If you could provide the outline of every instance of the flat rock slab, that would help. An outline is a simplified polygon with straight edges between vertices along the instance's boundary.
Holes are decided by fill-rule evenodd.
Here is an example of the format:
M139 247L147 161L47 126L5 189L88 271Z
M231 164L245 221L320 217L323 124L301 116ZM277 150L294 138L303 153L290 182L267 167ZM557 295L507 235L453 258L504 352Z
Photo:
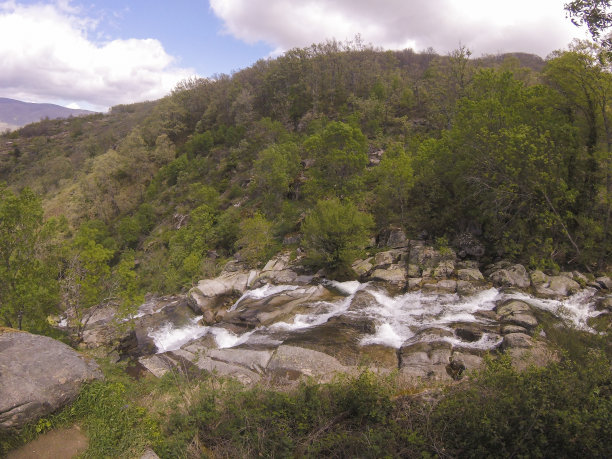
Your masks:
M103 375L94 361L86 359L67 345L51 338L8 329L0 329L0 431L8 431L19 428L30 422L52 413L73 401L77 396L83 383L97 379L102 379Z
M269 362L267 372L270 376L283 378L291 380L296 380L304 376L327 381L331 380L334 374L350 372L351 368L344 366L335 358L327 354L318 351L287 345L280 345Z

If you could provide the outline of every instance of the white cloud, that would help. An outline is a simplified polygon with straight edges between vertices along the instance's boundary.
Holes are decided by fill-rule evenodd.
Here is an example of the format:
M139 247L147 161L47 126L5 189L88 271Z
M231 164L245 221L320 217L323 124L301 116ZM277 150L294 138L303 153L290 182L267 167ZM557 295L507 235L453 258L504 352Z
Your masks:
M447 52L457 48L460 44L468 47L477 55L489 53L523 51L545 56L553 50L563 48L576 36L584 38L583 34L566 19L563 7L565 0L519 0L509 1L487 0L240 0L210 0L211 10L225 22L225 32L249 43L262 41L282 50L310 45L334 38L340 40L351 39L359 33L365 42L388 49L400 49L410 47L421 51L431 46L439 52Z
M72 6L69 0L59 0L53 4L22 5L14 1L0 3L0 96L14 98L32 102L62 102L76 104L82 107L103 110L112 105L159 98L167 94L177 82L193 74L193 70L180 68L174 65L174 58L167 54L159 40L149 39L114 40L98 43L88 37L95 34L97 23L95 18L84 16L78 8Z

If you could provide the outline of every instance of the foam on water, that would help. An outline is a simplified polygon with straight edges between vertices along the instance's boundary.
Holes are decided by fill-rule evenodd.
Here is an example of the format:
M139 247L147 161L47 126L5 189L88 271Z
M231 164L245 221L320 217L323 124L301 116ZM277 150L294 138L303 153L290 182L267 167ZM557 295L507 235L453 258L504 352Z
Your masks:
M158 329L149 331L149 335L153 340L157 348L157 353L165 352L178 349L185 344L203 336L207 333L210 327L198 325L198 323L203 316L197 316L189 321L188 325L181 327L176 327L170 323L165 324Z
M345 315L354 318L367 317L373 320L376 326L375 333L362 337L361 345L378 344L398 348L415 336L418 331L424 328L433 327L452 331L451 324L458 322L487 324L489 320L477 314L478 311L489 311L505 300L516 299L524 301L535 307L549 311L581 328L592 331L586 324L588 319L601 313L594 309L595 289L586 289L564 300L539 299L524 293L503 293L493 287L465 298L455 294L438 294L418 292L411 292L392 297L372 285L353 282L331 282L334 288L348 295L335 301L319 301L308 305L306 311L296 315L291 322L277 322L267 327L263 326L242 334L237 334L220 327L207 327L198 325L199 317L191 320L186 326L178 327L169 324L149 333L160 352L178 349L184 344L208 333L213 335L219 348L230 348L246 342L253 333L262 338L275 331L293 331L322 325L334 316ZM419 339L430 340L435 339L448 341L454 345L470 348L490 349L500 344L499 335L484 333L479 341L468 343L455 337L419 336ZM260 299L302 287L291 285L266 285L247 292L232 306L233 310L245 298ZM356 310L349 309L355 294L363 289L373 296L374 300L364 308Z
M595 317L603 313L596 310L595 305L594 297L596 290L592 288L587 288L562 300L541 299L533 297L521 292L503 295L504 299L516 299L524 301L533 306L553 313L554 315L572 323L577 328L593 332L593 331L587 324L588 319Z

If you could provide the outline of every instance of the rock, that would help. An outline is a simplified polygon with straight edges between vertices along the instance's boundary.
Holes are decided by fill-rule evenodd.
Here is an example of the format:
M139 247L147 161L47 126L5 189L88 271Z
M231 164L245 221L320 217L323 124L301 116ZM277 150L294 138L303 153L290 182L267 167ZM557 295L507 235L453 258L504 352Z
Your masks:
M258 373L263 373L272 355L272 351L264 350L255 350L239 348L230 348L228 349L213 349L207 352L207 356L214 360L220 361L229 364L238 365Z
M409 277L418 278L420 277L422 272L421 268L417 265L413 264L408 264L407 267L407 274Z
M453 260L443 260L433 269L433 277L438 278L444 278L448 277L452 275L455 269Z
M374 261L373 263L375 268L386 268L393 264L398 263L400 254L396 251L387 251L385 252L381 252L377 253L374 257Z
M396 228L392 228L389 233L389 235L386 246L394 248L403 248L408 247L410 242L406 237L405 233L402 229Z
M596 303L595 308L597 311L612 312L612 296L608 296L603 298L602 298Z
M162 354L158 354L150 356L138 358L140 364L156 377L159 378L174 368L174 362L166 356Z
M290 254L286 252L278 255L269 260L254 281L249 284L248 286L269 283L277 285L282 284L297 284L300 277L290 266Z
M497 307L496 312L500 317L499 321L503 324L511 324L526 328L527 329L531 329L536 327L538 323L528 304L519 300L510 300Z
M77 396L83 383L104 378L96 363L83 357L67 345L51 338L0 327L0 433L18 429L30 422L51 414L74 400Z
M583 286L588 284L589 280L588 279L584 274L577 271L573 271L572 273L573 275L573 279Z
M425 282L422 286L422 290L426 292L443 294L446 293L455 293L457 289L457 282L453 280L441 280L437 282Z
M189 303L195 313L201 313L208 309L215 309L229 297L236 298L245 292L253 283L258 274L257 270L248 272L240 271L234 272L225 272L215 279L200 280L196 287L191 289L188 295Z
M536 270L532 272L531 272L530 276L531 282L534 287L537 287L542 285L546 285L550 282L550 278L540 270Z
M373 258L371 257L365 260L359 260L354 263L353 262L352 268L359 276L363 276L367 274L373 267L373 263L372 265Z
M533 346L533 342L532 338L528 335L523 333L511 333L504 335L503 341L501 345L502 349L517 348L530 348Z
M262 298L246 298L240 302L234 311L228 312L224 320L227 323L236 325L241 327L252 328L262 325L268 325L274 322L291 319L295 314L317 302L332 298L333 294L323 286L319 286L303 287L292 290L287 290L274 295Z
M411 289L420 288L421 283L423 279L419 277L418 278L410 277L412 278L408 278L408 288Z
M430 379L439 380L450 379L446 367L450 362L452 347L450 343L443 341L435 341L431 342L419 342L403 346L400 350L400 374L409 379Z
M552 276L549 283L548 288L556 295L563 296L567 296L574 293L578 292L580 289L580 285L575 281L565 276L559 275L561 276Z
M526 328L516 325L511 324L501 325L501 331L502 335L504 335L514 333L528 334L529 332Z
M309 349L286 345L282 345L277 348L270 361L267 368L267 374L275 379L296 380L302 377L312 377L323 382L327 382L331 380L335 374L351 372L351 369L341 364L338 360L331 356L321 352Z
M390 283L399 286L404 286L406 283L407 272L406 269L398 265L392 265L385 269L376 269L371 273L370 278L372 280L376 280Z
M146 449L142 455L141 454L140 459L160 459L158 455L150 448L146 448Z
M458 279L465 281L471 282L478 281L484 281L484 277L480 271L480 270L472 268L465 268L457 270L457 275Z
M285 340L283 344L319 351L331 356L338 360L342 365L354 366L362 364L361 360L363 352L361 341L365 336L376 333L376 321L367 317L354 317L350 315L333 316L326 322L315 327L295 331Z
M353 312L361 311L372 306L373 305L377 304L375 297L370 293L364 290L356 292L352 299L348 309L348 311Z
M461 339L468 342L473 342L477 341L482 338L483 334L485 331L479 324L471 323L461 323L457 324L453 324L452 326L455 330L455 334Z
M528 288L531 284L528 274L524 266L519 264L516 264L505 268L493 271L489 276L490 281L496 286L501 287L507 287Z
M459 257L463 258L468 257L481 258L485 253L485 249L484 245L469 232L465 232L460 234L455 238L453 242L455 246L459 249L458 252Z
M457 283L457 293L463 296L468 296L472 295L485 288L485 284L481 282L467 281L463 280L459 280Z
M610 290L612 289L612 279L606 276L602 276L595 279L595 280L603 289Z

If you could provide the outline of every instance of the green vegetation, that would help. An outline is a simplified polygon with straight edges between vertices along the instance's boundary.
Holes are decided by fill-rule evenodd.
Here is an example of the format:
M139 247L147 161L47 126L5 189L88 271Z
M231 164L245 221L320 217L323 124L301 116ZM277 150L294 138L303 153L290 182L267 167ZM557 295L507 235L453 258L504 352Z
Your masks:
M49 428L79 423L89 435L90 445L84 457L135 457L149 445L163 458L181 457L462 457L609 457L611 453L612 400L610 359L600 352L593 351L579 363L566 357L543 368L532 367L520 373L513 369L506 358L488 360L486 367L466 381L432 392L400 384L396 376L381 377L366 371L355 377L340 377L328 385L305 382L291 390L275 390L259 386L247 388L232 380L196 373L169 373L160 379L149 377L134 381L116 366L107 368L107 381L89 384L71 407L26 429L22 436L0 439L1 448L13 447Z

